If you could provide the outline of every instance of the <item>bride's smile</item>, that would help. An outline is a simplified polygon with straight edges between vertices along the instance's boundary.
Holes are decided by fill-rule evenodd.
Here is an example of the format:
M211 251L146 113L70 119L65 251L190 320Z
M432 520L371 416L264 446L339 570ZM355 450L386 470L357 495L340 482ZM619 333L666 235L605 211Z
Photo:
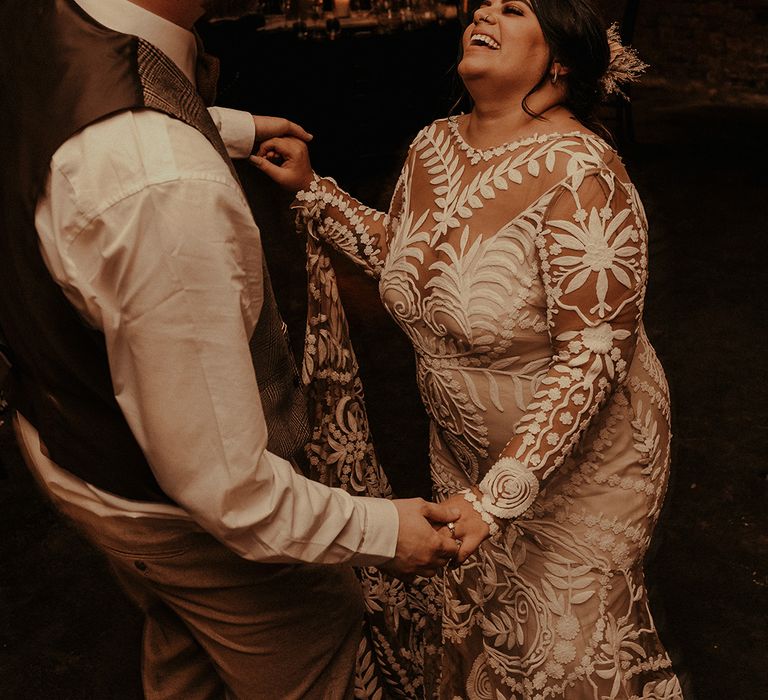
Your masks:
M526 0L484 0L473 14L473 21L465 31L463 39L463 57L459 67L459 73L467 85L480 78L490 79L498 86L507 88L514 84L524 83L533 86L546 68L549 58L549 49L536 16Z

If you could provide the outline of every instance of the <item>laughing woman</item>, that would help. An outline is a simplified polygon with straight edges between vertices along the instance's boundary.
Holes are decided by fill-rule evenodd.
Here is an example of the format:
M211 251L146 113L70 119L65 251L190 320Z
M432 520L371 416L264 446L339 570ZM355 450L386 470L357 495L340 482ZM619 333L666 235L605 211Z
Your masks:
M452 528L460 554L443 576L440 662L425 667L442 669L423 687L445 700L656 698L677 699L683 696L649 612L642 566L667 488L670 448L670 410L665 375L643 329L642 313L647 274L647 225L640 200L616 152L599 136L593 112L617 77L617 66L631 64L631 53L612 57L606 30L588 0L485 0L465 33L459 72L473 100L472 113L435 122L420 132L412 145L387 215L370 210L341 190L333 180L313 174L303 142L280 140L265 143L259 155L280 154L281 166L259 157L256 164L282 185L297 192L297 204L312 231L377 277L383 303L414 344L420 393L431 420L430 466L436 494L462 509Z

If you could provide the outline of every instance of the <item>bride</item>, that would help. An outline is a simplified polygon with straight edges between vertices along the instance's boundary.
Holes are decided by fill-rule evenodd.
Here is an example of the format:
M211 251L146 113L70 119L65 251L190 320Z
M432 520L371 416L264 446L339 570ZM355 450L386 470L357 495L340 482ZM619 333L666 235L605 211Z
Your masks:
M374 656L385 668L390 693L455 700L648 698L669 700L683 697L649 611L642 566L666 491L670 456L669 401L665 375L643 329L642 313L647 274L647 225L640 199L615 151L606 143L593 116L599 100L638 65L632 52L618 47L612 58L608 34L588 0L484 0L465 31L459 72L474 104L470 114L437 121L421 130L411 146L387 214L371 210L311 169L305 143L280 138L263 144L254 163L296 196L295 205L311 236L339 249L378 280L382 302L414 344L419 390L431 422L429 459L435 494L460 509L462 516L449 526L458 546L455 561L430 588L422 586L419 608L399 610L394 584L364 578L370 611L408 618L411 636L398 647L383 628L372 630ZM314 345L308 348L311 366L320 356ZM340 474L352 478L354 457ZM332 287L310 289L318 300Z

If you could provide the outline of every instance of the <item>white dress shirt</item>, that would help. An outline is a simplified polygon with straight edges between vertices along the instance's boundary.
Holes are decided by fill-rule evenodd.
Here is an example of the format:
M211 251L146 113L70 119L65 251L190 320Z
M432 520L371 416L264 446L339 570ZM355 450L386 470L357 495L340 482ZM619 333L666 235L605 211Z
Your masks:
M48 270L86 322L104 333L116 398L161 487L178 506L127 500L94 487L54 464L43 454L35 428L19 416L20 435L33 459L35 471L55 496L102 515L193 519L241 556L258 561L378 564L394 557L398 528L398 513L390 500L354 497L297 475L289 462L267 451L267 431L248 345L263 302L260 235L240 188L217 152L197 130L158 111L140 110L120 113L89 126L62 145L52 159L47 187L36 208L36 226ZM138 35L159 47L194 81L195 39L189 32L125 0L77 0L83 9L100 23L120 32ZM248 155L253 144L254 130L252 116L231 110L210 110L232 157Z

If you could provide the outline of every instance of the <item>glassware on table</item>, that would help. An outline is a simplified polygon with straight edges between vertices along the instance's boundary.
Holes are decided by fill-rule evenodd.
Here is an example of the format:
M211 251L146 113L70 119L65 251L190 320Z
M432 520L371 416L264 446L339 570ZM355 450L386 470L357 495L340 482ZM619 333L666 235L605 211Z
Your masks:
M308 38L309 34L309 29L306 22L302 19L298 19L292 23L292 29L297 38L303 40Z
M400 23L403 28L408 31L413 30L416 26L417 15L414 9L414 2L411 0L403 0L399 12Z
M428 24L437 20L437 2L434 0L415 0L415 9L417 23L421 25Z
M446 3L442 2L438 0L435 5L436 17L438 24L444 24L447 18Z
M393 0L372 0L372 8L377 20L378 32L387 33L393 31L400 22L399 13L395 7Z
M341 32L341 25L339 20L337 17L333 17L326 20L326 33L329 40L334 40L338 37Z
M334 13L337 18L345 18L350 16L350 0L334 0Z
M279 13L283 15L287 24L289 19L295 19L298 15L298 4L297 0L280 0L279 5Z

